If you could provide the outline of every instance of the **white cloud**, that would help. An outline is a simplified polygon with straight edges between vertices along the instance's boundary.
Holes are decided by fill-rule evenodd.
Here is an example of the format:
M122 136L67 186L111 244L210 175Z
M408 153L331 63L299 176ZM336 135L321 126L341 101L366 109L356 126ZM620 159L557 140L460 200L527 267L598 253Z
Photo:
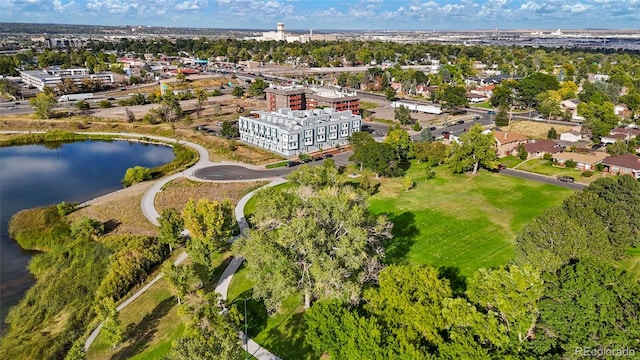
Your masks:
M63 12L68 10L74 8L76 4L75 3L73 0L67 3L68 4L63 4L62 2L58 0L54 0L52 3L54 7L55 10L59 12Z

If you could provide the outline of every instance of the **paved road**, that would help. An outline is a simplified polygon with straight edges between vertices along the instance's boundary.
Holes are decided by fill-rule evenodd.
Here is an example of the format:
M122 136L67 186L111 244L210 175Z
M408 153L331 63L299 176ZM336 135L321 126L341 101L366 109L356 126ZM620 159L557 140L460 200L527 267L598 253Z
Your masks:
M570 189L579 191L583 189L586 185L578 183L571 183L563 182L558 180L554 177L527 172L515 169L505 169L500 171L500 173L507 175L530 180L553 185L565 187Z
M301 166L276 168L268 170L256 168L249 168L245 165L216 164L210 166L199 168L193 172L185 171L190 175L201 180L216 181L220 182L227 181L244 181L264 179L271 179L275 177L283 177ZM347 164L351 152L346 152L334 155L333 160L338 166ZM318 161L309 163L310 166L317 166L323 164L325 159Z

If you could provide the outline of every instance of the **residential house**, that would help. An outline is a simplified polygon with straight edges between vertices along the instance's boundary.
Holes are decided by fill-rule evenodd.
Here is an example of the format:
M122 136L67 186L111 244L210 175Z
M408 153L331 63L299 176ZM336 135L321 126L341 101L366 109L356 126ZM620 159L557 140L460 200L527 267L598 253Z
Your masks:
M601 143L604 144L613 144L617 142L618 141L627 141L631 138L629 134L621 133L610 134L612 133L608 134L608 135L601 137Z
M558 153L562 151L562 147L552 140L540 139L532 140L530 142L523 145L528 154L528 158L540 158L544 156L544 154L554 154Z
M560 140L570 142L578 142L583 140L583 136L580 131L571 130L573 131L565 132L560 134Z
M495 138L496 144L496 149L498 157L502 157L506 156L511 155L515 152L520 144L525 144L528 142L528 138L521 134L513 132L495 131L493 133Z
M486 95L469 92L466 95L468 102L473 103L479 103L484 102L488 100L488 98Z
M598 164L602 162L608 155L607 153L603 152L595 151L597 152L584 153L564 152L553 154L552 158L554 162L561 165L565 164L569 160L573 161L577 164L576 168L583 171L594 170Z
M618 116L622 118L630 118L632 114L632 111L628 109L627 105L622 103L614 106L614 113Z
M571 120L575 122L582 122L584 121L584 117L578 115L577 109L578 105L581 102L577 99L567 99L569 100L565 100L560 103L561 109L564 112L570 112L571 114Z
M426 98L430 98L432 94L436 91L437 87L436 86L432 86L424 85L421 84L416 86L416 94L422 96Z
M630 154L624 154L626 155L614 156L610 156L604 159L602 163L604 166L604 172L606 173L624 175L630 175L637 179L640 179L640 157Z

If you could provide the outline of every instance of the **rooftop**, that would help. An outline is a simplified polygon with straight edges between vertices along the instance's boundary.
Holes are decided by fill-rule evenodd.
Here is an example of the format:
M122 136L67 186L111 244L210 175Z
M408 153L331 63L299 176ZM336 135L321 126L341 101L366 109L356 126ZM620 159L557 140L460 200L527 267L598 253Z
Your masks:
M603 160L602 164L608 165L617 166L631 169L640 170L640 158L634 155L630 154L623 154L625 155L613 156L609 156Z
M270 112L261 110L252 112L253 119L260 119L261 122L267 123L283 129L292 130L299 130L306 126L317 124L326 123L355 118L360 119L359 115L353 115L351 111L347 110L343 111L337 111L332 108L328 108L305 110L292 110L289 108L284 108ZM244 117L248 119L252 119L252 117Z

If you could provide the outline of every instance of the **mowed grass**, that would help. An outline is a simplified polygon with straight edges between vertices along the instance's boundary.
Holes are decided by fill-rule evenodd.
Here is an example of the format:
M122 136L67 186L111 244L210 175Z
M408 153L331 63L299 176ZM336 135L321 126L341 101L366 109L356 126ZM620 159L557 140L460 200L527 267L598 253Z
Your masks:
M168 290L168 285L165 280L161 279L152 286L129 306L124 308L119 315L123 330L123 343L113 349L107 342L102 331L87 353L87 359L156 359L164 357L171 350L172 342L183 334L184 328L183 320L177 315L177 301Z
M269 316L262 301L251 299L253 294L253 285L247 277L248 270L243 266L234 276L229 287L228 298L228 303L236 307L240 313L244 315L244 303L243 299L247 299L247 311L248 333L252 339L266 349L283 359L314 359L311 348L304 341L305 333L304 312L302 297L298 294L292 296L285 300L280 313Z
M630 248L626 253L628 257L625 259L618 261L617 265L619 268L627 271L635 276L636 279L640 279L640 248Z
M394 239L387 244L387 260L391 263L407 263L459 268L461 275L469 276L481 267L495 267L505 265L513 257L513 240L524 225L550 207L559 205L572 191L558 186L543 184L499 174L483 171L474 176L465 174L453 175L448 168L441 167L436 169L436 179L425 180L425 165L414 164L408 173L416 183L416 187L408 191L403 188L401 179L382 179L378 193L371 198L371 212L375 214L386 214L394 224Z

